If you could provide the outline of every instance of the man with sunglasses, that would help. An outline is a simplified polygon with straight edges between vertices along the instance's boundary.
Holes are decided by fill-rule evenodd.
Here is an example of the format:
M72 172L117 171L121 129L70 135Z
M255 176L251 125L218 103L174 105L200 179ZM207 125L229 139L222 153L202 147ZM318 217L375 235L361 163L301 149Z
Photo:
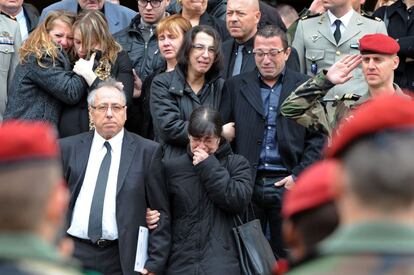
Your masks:
M220 110L222 114L224 124L223 135L228 139L233 139L235 153L243 155L250 161L252 168L252 176L255 180L252 200L255 211L256 217L260 219L265 232L269 225L272 250L277 258L282 258L286 256L281 234L281 225L282 219L280 214L282 197L285 190L293 187L296 176L307 166L319 158L324 139L324 135L310 130L282 116L279 109L284 99L289 96L290 92L308 79L306 75L295 72L286 67L286 62L291 51L284 31L273 26L267 26L258 31L254 40L254 53L257 70L241 74L230 79L225 82Z
M100 10L105 16L108 22L109 30L113 34L121 30L127 26L131 20L137 13L130 9L121 5L114 4L109 1L101 0L62 0L47 7L43 9L42 13L40 17L39 22L41 22L45 19L49 12L61 9L65 10L70 11L76 14L83 10Z
M163 174L161 145L126 131L123 126L126 120L126 101L124 93L115 80L110 79L99 84L97 88L89 93L88 100L90 116L96 130L62 139L60 143L61 147L64 173L72 197L69 204L67 232L75 243L74 256L80 260L85 268L107 274L137 274L134 270L138 238L141 238L140 226L146 226L146 208L157 209L161 214L157 227L149 233L148 244L148 259L141 274L163 274L170 247L169 202Z
M129 26L114 35L115 39L121 44L123 48L128 54L133 64L133 66L138 77L143 81L146 77L152 73L154 69L158 68L161 64L162 59L159 52L157 41L157 37L155 33L158 22L167 15L166 10L170 0L137 0L139 13L132 20Z

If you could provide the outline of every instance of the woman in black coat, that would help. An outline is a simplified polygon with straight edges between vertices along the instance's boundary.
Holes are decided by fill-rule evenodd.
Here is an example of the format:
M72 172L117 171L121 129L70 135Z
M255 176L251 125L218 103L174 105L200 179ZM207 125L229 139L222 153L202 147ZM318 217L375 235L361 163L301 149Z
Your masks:
M221 137L222 125L220 114L216 110L206 107L198 107L191 115L188 127L190 143L187 149L187 153L173 160L166 161L165 166L170 200L172 227L172 244L167 265L167 274L216 274L237 275L241 274L237 252L232 232L234 215L243 213L250 201L253 187L250 165L244 157L232 153L230 145Z
M78 15L73 26L74 38L74 49L75 53L79 59L76 63L74 68L78 68L91 79L90 87L87 92L85 89L84 95L76 106L65 105L60 119L59 128L60 137L64 137L73 135L90 130L93 126L89 121L87 100L87 94L91 91L101 82L110 77L115 79L122 84L127 100L127 105L132 101L133 85L133 81L132 64L126 52L122 50L121 45L115 41L110 32L105 16L99 11L90 10L84 11ZM91 61L91 57L94 63L92 68L84 65Z
M163 145L164 149L164 159L175 157L185 153L188 142L188 134L187 130L188 122L191 112L196 108L200 106L207 106L218 109L221 100L222 88L224 80L219 76L222 61L221 54L220 39L218 33L210 27L206 26L196 26L186 33L183 43L178 53L177 59L178 63L173 71L164 73L157 76L153 79L151 87L150 103L150 107L154 128L155 139Z

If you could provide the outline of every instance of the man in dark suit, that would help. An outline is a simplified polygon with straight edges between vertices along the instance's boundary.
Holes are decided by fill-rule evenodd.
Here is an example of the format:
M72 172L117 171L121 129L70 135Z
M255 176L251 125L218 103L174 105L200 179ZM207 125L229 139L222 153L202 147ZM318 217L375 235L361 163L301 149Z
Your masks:
M157 210L162 214L157 228L150 232L148 247L148 257L143 274L162 274L169 251L170 242L169 219L169 207L161 160L162 156L161 147L156 143L128 132L123 128L126 118L126 98L114 79L102 83L88 95L88 102L91 119L95 126L95 131L72 136L61 140L62 157L65 177L71 192L68 215L68 233L75 242L74 256L80 259L86 268L109 274L137 274L134 269L139 227L146 225L145 215L147 206Z
M320 157L320 151L324 142L324 136L319 133L310 131L297 123L282 116L279 109L282 102L295 88L308 79L307 76L288 69L285 65L290 53L285 32L273 26L267 26L257 32L254 43L254 51L257 70L237 76L226 81L224 87L221 108L224 123L229 123L224 126L224 136L228 139L233 139L233 145L235 152L246 157L251 163L253 176L256 180L252 199L255 209L256 217L260 218L264 230L266 230L269 223L272 249L277 257L286 257L281 240L281 219L280 214L281 202L285 189L290 189L294 184L294 179L304 168Z
M227 7L227 13L226 20L227 28L232 38L226 40L222 45L224 59L224 63L222 77L226 79L244 72L249 72L255 69L255 62L252 50L254 37L258 29L258 25L263 26L270 24L268 20L262 22L261 19L261 5L258 0L228 0ZM299 59L295 50L290 56L286 65L292 70L299 71ZM280 22L277 26L286 31L286 29L281 19ZM275 17L280 17L276 12Z

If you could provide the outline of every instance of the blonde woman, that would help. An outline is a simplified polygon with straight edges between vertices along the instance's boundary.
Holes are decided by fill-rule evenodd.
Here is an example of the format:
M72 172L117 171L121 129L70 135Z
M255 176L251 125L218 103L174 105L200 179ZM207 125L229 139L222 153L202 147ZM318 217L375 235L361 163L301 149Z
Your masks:
M4 120L11 119L36 120L48 121L56 126L59 120L63 104L77 104L86 90L88 85L83 78L72 71L71 65L65 50L69 50L72 45L72 35L71 28L75 18L72 13L64 11L54 11L49 14L46 19L32 32L19 51L20 57L20 62L16 68L15 74L9 91L7 104L4 116ZM90 66L88 62L85 66Z
M133 91L133 82L132 65L128 56L122 49L121 45L117 43L111 34L106 19L100 11L90 10L79 14L73 26L74 40L74 44L73 49L75 54L79 59L75 65L75 71L79 71L89 79L92 79L90 90L94 89L100 82L105 80L110 77L115 79L123 86L127 99L128 104L131 100ZM90 130L94 126L90 124L87 106L87 93L85 92L83 97L76 106L65 106L59 125L59 132L61 137L73 135ZM93 66L84 66L93 60Z

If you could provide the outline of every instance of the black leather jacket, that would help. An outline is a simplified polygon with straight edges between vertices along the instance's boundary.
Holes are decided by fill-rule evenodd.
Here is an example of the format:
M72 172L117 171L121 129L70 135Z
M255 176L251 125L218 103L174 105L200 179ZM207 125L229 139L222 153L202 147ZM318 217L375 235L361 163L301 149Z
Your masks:
M115 39L121 44L123 48L128 54L132 62L133 67L140 78L144 81L146 77L152 73L155 69L161 66L163 58L161 57L157 42L156 34L155 33L151 36L150 41L146 43L143 37L142 32L139 25L141 19L139 14L133 18L130 25L126 28L115 34L114 35Z

